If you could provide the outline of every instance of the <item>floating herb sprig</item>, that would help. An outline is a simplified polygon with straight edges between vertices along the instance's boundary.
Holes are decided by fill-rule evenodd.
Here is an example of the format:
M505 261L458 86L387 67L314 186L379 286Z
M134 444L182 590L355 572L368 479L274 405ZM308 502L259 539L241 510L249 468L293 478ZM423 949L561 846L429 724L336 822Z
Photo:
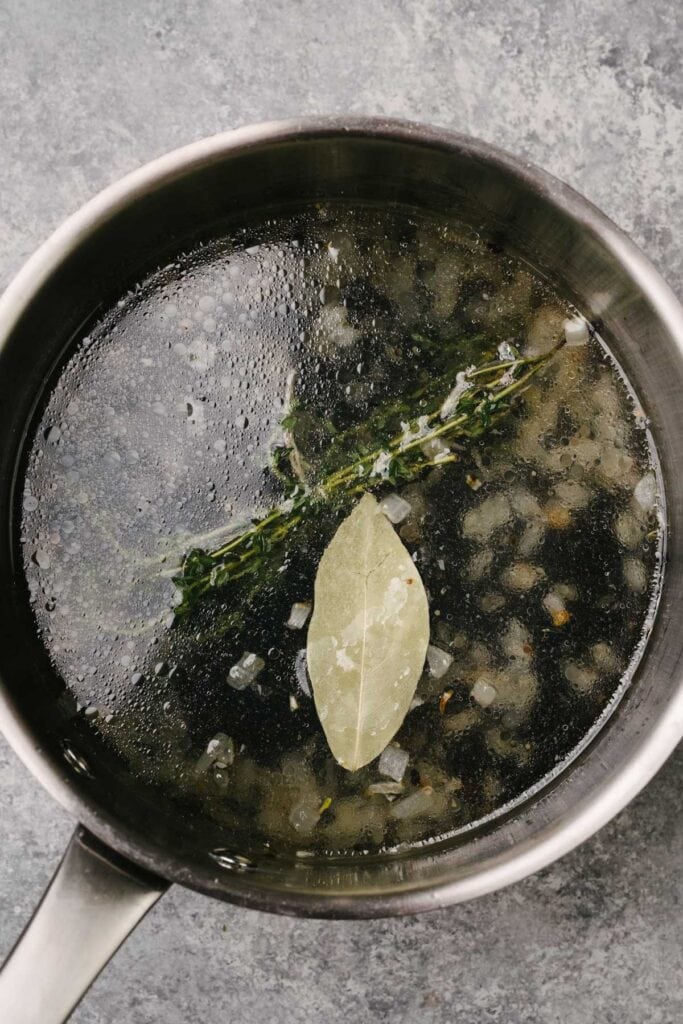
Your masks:
M381 432L373 433L373 443L359 442L352 460L328 472L308 487L294 481L285 468L288 448L277 448L273 460L273 468L287 485L288 495L280 504L215 550L193 549L186 556L174 581L181 597L175 614L182 614L191 608L202 595L236 581L258 570L266 558L303 522L327 506L343 507L358 493L416 480L427 468L458 460L458 453L444 449L433 454L434 442L451 442L479 437L510 412L516 399L565 342L561 341L548 352L534 357L520 357L490 362L458 372L448 383L456 388L431 405L425 414L401 424L402 430L381 441ZM332 451L349 448L349 431L345 431ZM359 438L365 431L362 425L353 432Z

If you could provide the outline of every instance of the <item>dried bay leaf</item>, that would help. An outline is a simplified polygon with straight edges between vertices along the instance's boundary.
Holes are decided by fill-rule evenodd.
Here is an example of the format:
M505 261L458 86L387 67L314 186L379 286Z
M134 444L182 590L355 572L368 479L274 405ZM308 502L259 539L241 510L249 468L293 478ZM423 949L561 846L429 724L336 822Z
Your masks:
M332 753L341 765L352 772L379 756L398 730L410 706L424 663L429 637L428 604L424 586L411 557L371 494L365 494L337 531L321 558L315 583L314 609L308 633L307 658L316 708Z

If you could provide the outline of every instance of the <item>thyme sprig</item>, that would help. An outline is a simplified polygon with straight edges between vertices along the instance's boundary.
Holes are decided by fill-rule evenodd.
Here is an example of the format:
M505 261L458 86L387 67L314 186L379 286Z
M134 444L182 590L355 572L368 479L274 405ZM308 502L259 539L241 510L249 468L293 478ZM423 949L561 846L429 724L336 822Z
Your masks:
M381 431L371 431L372 444L359 440L368 436L367 423L352 430L358 439L355 458L340 467L328 471L309 487L295 481L286 470L287 447L275 449L272 469L285 482L287 498L215 550L195 548L185 556L180 571L173 579L181 598L175 614L182 614L191 608L202 595L256 572L262 564L304 520L308 520L324 507L347 504L351 498L361 492L416 480L427 468L458 460L458 452L444 450L433 453L434 441L453 442L476 438L485 433L511 411L516 400L565 342L561 341L548 352L541 355L488 362L453 375L444 384L450 391L432 400L426 413L401 425L402 430L380 443ZM348 451L350 438L348 429L332 441L332 454ZM444 402L458 378L459 385L457 401L447 416L443 417ZM371 418L372 425L391 423L391 416L381 415Z

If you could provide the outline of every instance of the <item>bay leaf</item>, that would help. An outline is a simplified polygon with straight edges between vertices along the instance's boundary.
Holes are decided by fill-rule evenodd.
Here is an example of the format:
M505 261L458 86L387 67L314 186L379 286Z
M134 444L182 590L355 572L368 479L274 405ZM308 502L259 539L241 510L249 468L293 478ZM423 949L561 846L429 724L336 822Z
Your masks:
M366 493L340 526L322 556L315 581L314 608L307 639L307 660L316 708L331 751L341 766L352 772L377 757L397 732L410 706L424 663L429 637L428 604L424 586L412 558L372 495Z

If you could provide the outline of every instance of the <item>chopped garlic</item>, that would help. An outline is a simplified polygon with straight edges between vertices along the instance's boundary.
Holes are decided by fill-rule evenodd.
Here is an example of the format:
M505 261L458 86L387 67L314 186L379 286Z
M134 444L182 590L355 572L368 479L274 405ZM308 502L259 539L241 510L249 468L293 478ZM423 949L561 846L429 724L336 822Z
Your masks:
M499 493L486 498L477 506L466 513L462 521L462 533L464 537L481 543L488 541L495 531L510 521L511 513L509 501L505 495Z
M539 567L523 562L519 562L511 565L502 573L501 580L505 588L512 590L524 592L534 587L545 575L544 571Z
M571 526L572 522L572 515L570 509L563 505L556 502L549 502L545 507L544 512L546 521L551 530L564 530Z

